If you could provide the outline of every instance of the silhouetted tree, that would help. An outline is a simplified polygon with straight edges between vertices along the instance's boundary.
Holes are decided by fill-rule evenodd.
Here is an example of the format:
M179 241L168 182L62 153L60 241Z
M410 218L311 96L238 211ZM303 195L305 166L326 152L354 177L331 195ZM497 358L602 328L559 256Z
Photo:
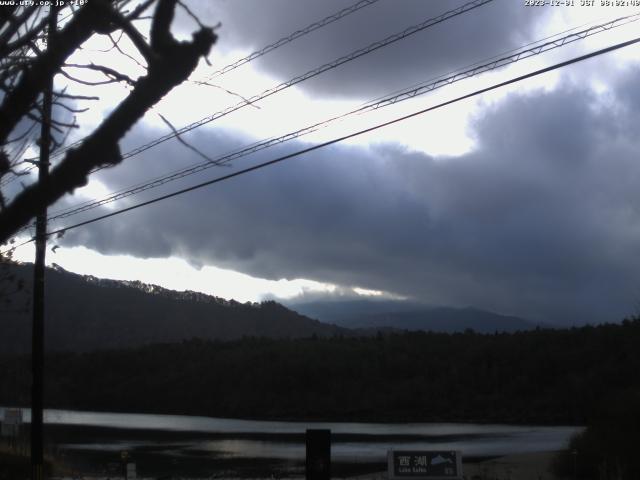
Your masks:
M4 255L0 255L0 315L8 313L26 312L28 308L29 304L28 296L20 295L25 289L25 284L24 279L18 277L15 270L13 258L13 252L10 251Z
M201 25L189 41L177 41L170 31L176 7L181 6L189 11L179 0L146 0L136 3L129 0L89 0L79 6L74 2L48 11L38 6L0 6L0 182L6 174L18 174L19 147L28 137L28 132L43 119L39 99L51 77L60 74L72 80L95 85L113 82L125 82L132 87L125 99L77 146L66 151L45 184L38 182L26 187L10 201L0 191L0 244L4 244L22 227L35 217L41 208L52 204L66 194L86 184L90 174L95 168L116 165L122 161L118 143L129 129L156 103L176 86L186 80L196 67L200 59L208 54L216 39L213 29ZM143 57L146 74L135 79L130 78L114 66L93 64L73 65L66 63L71 55L94 35L106 35L111 38L115 51L128 56L117 43L125 35ZM72 113L79 112L71 102L86 101L95 98L79 95L67 90L54 91L55 102ZM68 73L69 68L91 69L104 75L106 80L92 83L80 80ZM153 5L155 10L151 17L149 41L138 29L137 23ZM60 20L47 45L43 41L49 14ZM52 121L52 128L59 133L76 126L75 122ZM55 140L53 146L59 146L63 141Z
M640 430L640 391L636 387L604 396L588 425L586 430L572 439L568 449L558 454L553 465L556 474L566 477L575 475L579 478L587 480L635 480L640 478L640 459L637 454L637 435Z

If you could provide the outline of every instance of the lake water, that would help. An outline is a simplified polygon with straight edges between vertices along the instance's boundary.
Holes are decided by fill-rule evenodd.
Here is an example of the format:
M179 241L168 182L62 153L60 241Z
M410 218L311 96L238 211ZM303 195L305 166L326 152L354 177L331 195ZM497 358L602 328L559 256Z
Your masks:
M91 450L104 452L156 448L168 455L210 455L230 459L279 459L285 461L299 461L304 459L304 442L301 436L309 428L326 428L332 431L332 458L337 461L358 462L384 461L387 449L461 450L464 456L493 456L519 453L558 450L566 447L571 436L581 431L581 427L561 426L522 426L489 424L429 423L294 422L274 421L262 421L174 415L132 414L59 410L46 410L44 416L47 425L75 427L80 431L85 427L98 427L103 430L115 432L107 437L81 439L76 435L72 443L61 443L59 447L72 450ZM129 429L139 430L134 438L126 434ZM25 421L29 421L29 410L24 410ZM4 418L4 408L0 408L0 418ZM149 432L141 437L139 431ZM170 438L173 433L179 440Z

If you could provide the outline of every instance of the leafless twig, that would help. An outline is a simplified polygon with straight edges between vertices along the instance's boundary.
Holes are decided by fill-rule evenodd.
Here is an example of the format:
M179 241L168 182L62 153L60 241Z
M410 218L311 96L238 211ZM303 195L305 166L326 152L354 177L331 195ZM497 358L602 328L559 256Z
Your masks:
M205 27L201 22L197 16L193 13L187 5L185 5L183 1L179 0L178 1L178 5L195 21L200 28L205 28Z
M140 63L137 59L125 52L121 49L118 42L119 42L122 36L122 34L117 41L113 38L112 34L107 35L110 39L114 48L121 54L134 62L139 66L144 69L148 68L144 64Z
M229 90L219 85L201 81L191 81L196 84L208 86L219 89L229 94L237 97L243 100L247 104L252 107L257 109L261 109L260 107L252 102L247 98L238 93Z
M66 67L81 69L88 69L100 72L112 80L125 82L132 86L136 86L136 81L132 79L128 76L113 69L108 67L92 63L87 65L77 64L65 64L65 68Z
M172 131L176 136L177 140L189 149L193 151L201 157L207 161L211 163L215 163L215 160L205 154L195 147L186 142L178 132L177 130L162 114L158 113L159 116L164 122Z
M64 76L70 80L74 81L74 82L89 86L97 86L115 83L119 81L112 78L107 80L99 81L89 81L78 78L70 74L61 68L59 72Z
M95 101L100 100L100 97L96 96L91 96L75 95L69 94L62 92L56 92L55 95L60 98L63 98L75 100L90 100Z
M71 113L83 113L89 110L89 108L88 107L80 109L73 108L61 102L55 101L53 101L52 104L65 110Z

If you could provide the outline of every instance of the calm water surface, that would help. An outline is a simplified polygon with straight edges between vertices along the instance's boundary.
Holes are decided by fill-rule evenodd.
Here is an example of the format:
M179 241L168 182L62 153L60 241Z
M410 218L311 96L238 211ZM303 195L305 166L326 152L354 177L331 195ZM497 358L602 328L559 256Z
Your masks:
M175 415L131 414L61 410L46 410L44 416L46 424L57 425L101 427L123 430L122 435L115 434L106 442L96 443L87 438L86 443L62 444L63 449L112 451L166 446L166 455L209 454L227 458L269 458L287 460L304 459L304 442L276 437L285 434L303 434L307 428L326 428L339 435L367 435L354 440L337 438L332 444L332 459L349 461L384 461L387 449L450 449L461 450L465 456L488 456L565 449L571 436L581 431L580 427L555 426L554 427L447 423L393 423L261 421ZM182 435L178 446L175 441L153 441L153 431L199 433L192 440ZM149 440L127 440L126 429L149 430ZM268 439L251 438L251 434L260 435L274 435ZM208 439L202 433L216 434L216 438ZM30 413L25 408L25 420L29 421ZM4 416L4 408L0 408L0 415ZM232 438L242 433L243 438Z

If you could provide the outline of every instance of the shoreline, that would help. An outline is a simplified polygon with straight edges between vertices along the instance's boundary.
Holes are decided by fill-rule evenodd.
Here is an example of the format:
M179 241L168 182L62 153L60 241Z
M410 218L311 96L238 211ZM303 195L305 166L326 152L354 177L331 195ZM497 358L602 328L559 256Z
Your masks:
M537 421L532 418L528 419L518 418L504 418L496 419L486 418L482 419L414 417L380 417L380 415L351 415L347 417L325 417L319 416L297 417L258 415L234 416L217 415L210 413L175 411L147 411L143 412L114 408L106 410L76 407L51 406L45 408L45 411L56 412L74 412L90 414L150 415L201 418L235 421L239 420L257 422L317 423L335 423L339 424L358 423L370 423L384 425L426 424L475 425L481 426L492 425L527 427L584 427L583 424L572 422L553 422ZM14 406L0 405L0 410L9 409L19 409L25 412L30 412L30 406ZM30 422L25 419L25 424Z
M559 450L551 450L549 451L514 454L488 458L463 458L463 475L465 479L499 479L522 480L554 480L558 478L551 470L552 463ZM350 477L351 480L387 480L387 470L381 470L377 472Z
M72 472L83 478L115 477L121 468L121 453L126 451L137 465L140 478L160 478L169 475L191 479L218 478L298 478L304 475L304 430L286 428L264 431L260 425L254 430L224 431L185 430L166 428L144 428L132 421L129 427L67 423L45 423L45 443L61 477ZM564 447L544 436L530 445L523 443L522 448L513 448L519 437L533 434L516 427L515 434L501 429L459 429L452 423L443 429L390 429L377 429L361 432L349 428L332 431L332 470L334 478L383 478L386 468L386 449L403 444L408 449L439 450L462 444L464 470L466 478L510 478L514 480L537 480L554 478L546 471L556 451ZM161 421L154 426L168 426L174 423ZM28 428L25 428L23 440L28 438ZM234 427L233 423L223 422L225 427ZM489 447L495 441L497 449ZM522 472L518 476L510 475L514 472ZM531 451L532 446L535 453L518 453Z
M187 463L177 463L170 458L156 454L160 452L138 452L140 479L172 478L176 476L190 480L219 479L272 479L276 478L297 479L304 477L304 461L290 461L274 459L246 459L217 457L201 458L191 457ZM465 479L506 478L513 480L552 480L557 478L549 469L559 450L523 453L500 456L484 456L463 458L463 474ZM64 455L59 458L49 455L49 461L54 470L52 478L64 480L75 478L94 480L117 477L120 465L114 452L93 451L79 458L70 458ZM363 480L387 480L386 463L378 461L362 462L332 461L332 478ZM112 457L109 462L110 469L95 469L98 464L105 464L106 457ZM8 455L28 462L28 455Z
M559 453L558 449L553 451L525 453L508 455L475 463L464 464L463 469L464 475L468 478L472 478L476 475L481 478L509 478L513 480L549 480L557 478L550 470L555 456Z

